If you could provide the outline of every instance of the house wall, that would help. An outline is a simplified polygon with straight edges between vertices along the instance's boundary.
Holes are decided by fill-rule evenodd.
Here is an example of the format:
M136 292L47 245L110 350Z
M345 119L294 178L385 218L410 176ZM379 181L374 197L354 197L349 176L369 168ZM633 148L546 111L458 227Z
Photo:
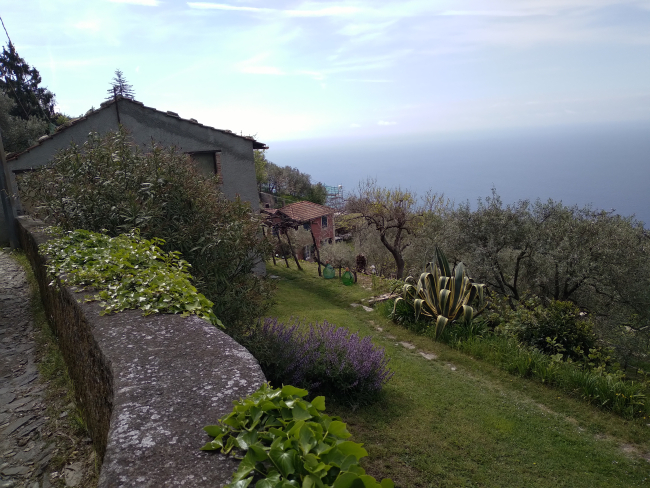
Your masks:
M328 214L328 224L327 228L323 229L321 219L320 217L311 221L311 226L316 240L320 248L321 242L325 240L332 239L332 243L335 237L334 228L334 219L333 214Z
M122 99L117 102L121 121L139 146L150 146L152 140L166 146L175 145L183 152L221 150L222 191L228 198L234 199L238 194L243 201L250 202L256 212L259 200L257 190L254 163L253 141L222 131L217 130L165 113L144 106L138 102ZM104 133L118 128L117 114L115 104L111 104L90 114L85 119L50 137L15 160L8 161L11 179L12 191L16 191L15 171L39 167L50 161L59 150L67 148L73 142L80 145L86 141L90 132ZM8 245L8 234L3 215L0 219L0 245ZM23 213L22 207L18 203L17 214Z

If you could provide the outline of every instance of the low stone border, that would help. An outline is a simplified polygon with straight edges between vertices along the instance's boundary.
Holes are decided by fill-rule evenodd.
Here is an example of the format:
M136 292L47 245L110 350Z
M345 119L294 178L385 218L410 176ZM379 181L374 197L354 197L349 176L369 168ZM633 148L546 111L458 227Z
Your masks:
M83 303L84 293L76 293L58 283L52 286L45 272L46 258L38 253L38 245L48 240L43 223L27 217L19 217L17 224L21 244L34 268L48 318L57 337L75 388L75 394L102 465L99 488L168 486L217 487L226 484L240 462L221 455L197 450L209 439L201 427L212 423L232 409L232 401L250 395L266 380L257 362L248 351L221 331L203 320L193 316L185 318L177 315L152 315L144 318L139 311L129 311L102 317L97 303Z

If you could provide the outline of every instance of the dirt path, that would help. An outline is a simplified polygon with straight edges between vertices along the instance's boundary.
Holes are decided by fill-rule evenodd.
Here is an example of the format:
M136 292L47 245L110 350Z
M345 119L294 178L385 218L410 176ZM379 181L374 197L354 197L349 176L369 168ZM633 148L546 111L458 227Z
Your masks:
M42 438L41 431L48 418L45 413L44 396L45 384L41 383L35 361L35 344L33 340L33 322L30 313L30 292L23 269L6 252L0 251L0 488L18 487L43 488L52 486L44 474L55 453L55 446Z

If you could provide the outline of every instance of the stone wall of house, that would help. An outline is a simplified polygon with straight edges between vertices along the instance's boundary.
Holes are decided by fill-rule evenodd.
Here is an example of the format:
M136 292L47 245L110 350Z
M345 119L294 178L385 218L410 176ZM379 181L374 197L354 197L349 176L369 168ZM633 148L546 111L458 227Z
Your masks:
M238 197L251 204L253 211L257 212L259 205L254 163L254 141L234 134L228 131L218 130L200 124L192 120L183 119L173 112L164 112L145 106L139 102L126 99L121 99L97 110L90 112L81 120L43 140L36 146L8 161L11 189L13 193L17 192L16 173L45 165L61 150L69 147L71 143L82 145L91 131L103 134L111 130L117 130L119 126L117 115L119 109L120 123L128 130L134 141L140 148L150 146L152 141L165 146L175 146L182 152L219 151L223 193L230 199ZM5 245L9 242L4 219L0 212L0 245ZM17 201L17 214L24 213L19 201Z
M21 244L29 258L38 280L47 315L57 337L75 388L76 398L102 464L99 487L153 487L180 486L207 487L224 486L237 467L238 461L215 453L198 451L209 438L201 429L232 410L232 401L249 395L265 381L262 371L250 353L224 333L202 319L175 315L152 315L144 318L139 311L128 311L112 315L101 315L97 303L84 303L84 293L77 293L46 276L45 266L47 257L38 252L38 245L48 240L41 222L20 216L17 225Z

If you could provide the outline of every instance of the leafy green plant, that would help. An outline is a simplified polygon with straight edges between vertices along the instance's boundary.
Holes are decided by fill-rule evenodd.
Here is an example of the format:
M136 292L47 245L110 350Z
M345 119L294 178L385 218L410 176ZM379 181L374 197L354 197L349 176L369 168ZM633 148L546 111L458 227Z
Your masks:
M212 310L213 304L190 283L189 264L181 258L178 252L164 253L160 247L165 242L161 239L146 240L140 237L137 231L111 238L107 235L83 230L75 230L41 245L41 251L49 256L48 271L52 276L58 276L62 282L82 290L92 288L98 292L88 300L99 300L105 314L117 312L127 309L142 309L145 315L156 313L194 314L216 325L223 326Z
M572 302L553 301L546 307L539 305L532 311L524 310L514 314L512 319L504 327L510 331L523 343L534 347L547 354L561 354L564 359L588 362L592 359L606 359L597 347L597 338L593 330L593 323L588 319L582 317L579 309ZM591 353L593 358L588 357Z
M269 306L274 283L252 272L270 251L269 242L262 237L259 217L246 202L228 200L221 192L217 177L209 178L200 174L188 156L173 148L164 148L154 144L143 151L134 143L124 129L101 136L93 132L82 146L73 146L57 154L47 167L23 174L20 183L21 200L37 215L67 230L84 229L116 236L138 228L145 239L162 238L162 250L178 252L192 265L194 284L213 304L214 312L226 325L226 332L236 337L246 333Z
M303 399L309 392L289 385L274 389L265 383L250 397L236 402L232 412L220 420L220 424L207 426L203 429L214 439L201 448L206 451L219 450L225 454L244 454L237 470L227 488L245 488L255 481L255 488L290 488L294 487L315 488L394 488L393 482L387 478L379 483L359 466L359 460L367 455L367 451L359 444L348 440L351 435L340 418L325 415L325 397L319 396L308 402Z
M456 321L471 322L476 313L472 305L476 301L479 308L484 308L484 285L474 283L468 276L463 263L458 263L452 271L444 254L440 249L436 247L436 261L428 263L425 268L425 272L421 274L415 286L407 282L403 288L403 296L395 299L394 311L403 300L414 308L416 322L421 315L435 320L434 337L439 337L447 325Z

